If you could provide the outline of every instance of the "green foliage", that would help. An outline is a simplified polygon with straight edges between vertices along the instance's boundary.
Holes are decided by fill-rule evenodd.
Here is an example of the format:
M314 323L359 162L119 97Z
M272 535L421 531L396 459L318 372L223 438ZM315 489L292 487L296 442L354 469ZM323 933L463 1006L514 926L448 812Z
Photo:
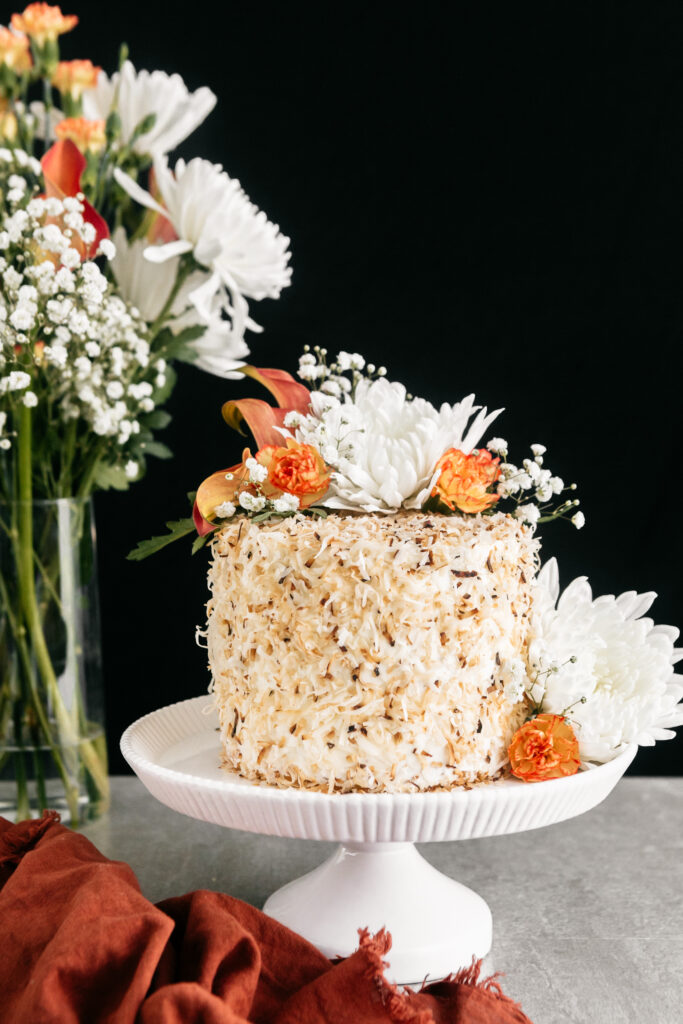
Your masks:
M127 560L140 561L157 552L172 543L191 533L196 529L192 517L174 521L170 521L165 524L169 532L143 541L138 542L137 546L127 556Z
M93 481L96 488L104 490L114 489L115 490L124 491L129 489L131 481L126 475L124 468L120 465L116 465L100 463L95 472Z

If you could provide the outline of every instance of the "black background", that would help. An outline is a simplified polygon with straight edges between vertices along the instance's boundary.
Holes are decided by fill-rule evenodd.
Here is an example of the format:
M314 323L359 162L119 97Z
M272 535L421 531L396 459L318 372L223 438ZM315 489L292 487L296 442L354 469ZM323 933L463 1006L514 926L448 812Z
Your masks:
M137 66L180 72L190 87L208 84L218 96L217 109L180 151L220 162L292 240L293 283L278 302L253 303L252 313L266 333L249 337L254 364L294 369L303 344L358 350L433 403L457 400L473 390L482 404L507 408L492 430L507 438L519 460L533 441L548 445L547 465L567 480L576 480L588 524L580 533L566 523L549 524L543 532L544 554L559 556L563 585L577 575L588 575L596 593L656 590L655 621L682 625L681 530L677 491L679 473L681 337L683 325L683 17L679 4L480 4L407 7L385 4L203 4L191 8L140 4L73 5L83 22L62 47L65 57L87 57L113 71L118 42L125 37ZM113 770L124 770L117 739L133 719L166 703L205 692L209 679L204 651L194 645L194 626L203 621L207 552L191 558L185 541L138 565L124 560L136 541L160 531L164 520L186 515L185 494L211 472L237 461L242 441L221 422L220 407L225 400L259 392L253 385L223 381L182 366L165 437L176 458L158 463L127 494L103 493L97 500L107 715ZM683 737L639 752L637 773L671 774L683 771Z

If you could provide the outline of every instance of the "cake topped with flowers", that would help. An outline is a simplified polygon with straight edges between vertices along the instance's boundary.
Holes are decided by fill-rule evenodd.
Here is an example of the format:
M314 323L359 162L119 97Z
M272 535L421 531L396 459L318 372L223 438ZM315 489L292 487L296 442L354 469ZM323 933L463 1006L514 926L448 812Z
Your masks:
M252 398L227 401L222 410L227 424L254 437L239 463L212 474L197 488L192 520L174 523L168 536L140 546L137 558L194 527L196 549L211 539L209 621L199 635L206 640L226 768L257 782L335 792L415 792L465 787L511 775L527 783L559 778L611 759L629 745L667 738L683 719L683 687L672 666L682 654L674 646L679 631L644 618L655 594L594 598L585 578L573 581L561 595L556 561L541 566L538 526L562 518L580 529L585 524L574 489L545 466L546 447L536 443L517 465L502 437L485 437L499 413L476 405L474 395L436 409L354 353L341 352L330 363L323 348L302 355L297 380L285 371L244 366L243 373L265 385L277 404Z

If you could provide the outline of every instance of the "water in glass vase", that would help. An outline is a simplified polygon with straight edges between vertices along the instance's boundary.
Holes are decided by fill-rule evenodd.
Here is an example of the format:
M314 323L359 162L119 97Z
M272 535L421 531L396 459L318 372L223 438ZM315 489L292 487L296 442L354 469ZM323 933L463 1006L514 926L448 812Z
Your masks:
M45 808L56 809L73 827L104 812L109 799L104 722L95 541L92 500L63 498L54 500L0 503L0 815L15 820L39 816Z

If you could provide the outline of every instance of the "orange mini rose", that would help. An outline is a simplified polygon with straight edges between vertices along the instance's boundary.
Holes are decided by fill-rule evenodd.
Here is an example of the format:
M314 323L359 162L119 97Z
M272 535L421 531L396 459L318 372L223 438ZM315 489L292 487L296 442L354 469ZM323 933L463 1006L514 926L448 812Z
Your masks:
M32 65L28 36L12 32L4 26L0 26L0 63L17 73L30 70Z
M65 118L55 126L55 134L59 140L71 140L82 153L97 152L103 148L106 142L105 127L105 121L100 119L92 120L80 117L74 118Z
M78 23L79 18L75 15L63 15L59 6L53 6L43 2L36 2L28 5L22 14L14 13L11 20L12 28L27 35L33 39L38 46L42 46L46 41L54 41L59 35L71 31Z
M485 450L476 451L468 455L457 449L451 447L438 461L436 469L441 471L431 493L431 497L437 497L451 509L467 513L479 513L491 507L499 500L499 495L490 493L488 489L500 478L499 458L494 459L489 451Z
M86 89L93 88L96 84L101 67L93 65L90 60L59 61L52 77L52 84L63 94L67 94L77 101Z
M543 713L528 721L517 730L508 749L512 773L527 783L574 775L580 767L579 747L577 738L570 724L561 716Z
M266 446L256 453L255 459L268 470L268 483L278 490L299 497L300 508L306 508L322 498L328 489L330 478L330 470L316 449L312 445L298 443L293 438L288 438L284 447Z

